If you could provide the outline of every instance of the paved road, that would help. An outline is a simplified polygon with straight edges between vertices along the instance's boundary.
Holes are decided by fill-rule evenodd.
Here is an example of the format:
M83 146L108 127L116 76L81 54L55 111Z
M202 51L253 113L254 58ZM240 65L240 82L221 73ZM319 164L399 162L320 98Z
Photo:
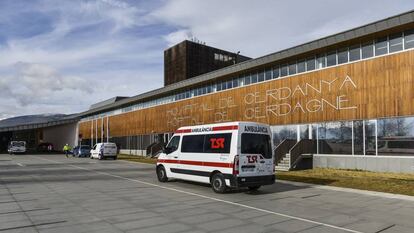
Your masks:
M0 232L112 232L238 232L299 232L303 233L344 232L364 233L373 232L414 232L414 202L353 193L329 190L305 186L281 183L265 187L257 192L240 191L227 194L215 194L208 186L179 181L164 184L158 182L155 177L154 166L120 161L101 161L79 158L65 158L61 155L0 155Z

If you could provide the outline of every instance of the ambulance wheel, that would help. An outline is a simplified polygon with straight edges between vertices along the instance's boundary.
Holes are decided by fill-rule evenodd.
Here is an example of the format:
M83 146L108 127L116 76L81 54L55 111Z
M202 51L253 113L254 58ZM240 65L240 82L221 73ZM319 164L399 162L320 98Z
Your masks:
M247 188L251 191L255 191L257 190L262 186L259 185L257 186L250 186Z
M168 179L165 168L161 165L156 168L157 176L158 180L161 182L167 182L168 180Z
M225 180L223 174L219 173L215 173L211 179L211 185L214 192L219 193L225 193L227 188L226 185Z

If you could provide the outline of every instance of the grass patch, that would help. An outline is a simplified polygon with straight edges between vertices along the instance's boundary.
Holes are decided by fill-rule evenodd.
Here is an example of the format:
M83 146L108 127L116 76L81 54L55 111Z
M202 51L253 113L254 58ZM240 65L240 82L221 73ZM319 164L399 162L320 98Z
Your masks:
M277 179L309 183L315 184L349 188L374 191L384 192L396 194L401 194L414 196L414 174L385 173L354 170L328 169L323 168L316 168L314 169L297 171L279 172L276 173Z
M137 156L131 155L120 154L119 156L118 154L118 159L123 160L135 162L145 163L152 164L156 164L157 160L158 159L141 156Z

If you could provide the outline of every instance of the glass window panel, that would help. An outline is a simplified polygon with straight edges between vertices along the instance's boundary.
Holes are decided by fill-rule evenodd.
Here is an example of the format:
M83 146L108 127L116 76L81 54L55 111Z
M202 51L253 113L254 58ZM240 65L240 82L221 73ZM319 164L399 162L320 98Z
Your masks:
M297 73L297 70L296 63L292 63L290 64L289 65L289 75L292 75Z
M365 151L366 149L365 154L368 155L376 155L376 137L375 132L376 132L375 128L376 122L375 120L365 120Z
M404 47L405 49L409 49L414 47L414 28L413 30L405 31L404 34Z
M354 130L354 139L353 137L354 143L354 154L357 155L363 155L363 136L364 138L363 131L363 121L355 121L353 122Z
M339 50L337 54L338 58L338 64L340 64L347 63L348 61L348 49L341 49L343 50Z
M325 55L321 55L317 57L316 64L316 69L320 69L326 67L326 59Z
M227 82L227 89L231 89L233 86L232 85L232 81L231 80Z
M306 70L306 65L305 60L301 60L303 61L299 61L297 65L297 71L298 73L305 72Z
M271 68L267 68L265 72L265 80L271 80L272 78L272 72Z
M237 79L233 79L233 88L240 86L239 85L238 81L240 80Z
M315 68L315 58L308 58L306 64L306 70L309 71L314 70Z
M221 91L222 90L221 85L221 83L217 83L216 86L216 91Z
M402 117L398 118L378 119L378 155L401 156L414 156L414 117Z
M287 76L288 74L288 66L287 65L283 65L280 69L280 77Z
M280 75L280 71L279 67L274 67L273 70L273 79L275 79L279 77Z
M207 88L207 93L211 93L213 90L212 86L210 84Z
M389 38L389 51L390 53L400 51L403 49L402 33L395 33L397 34L390 35Z
M320 154L341 154L352 155L352 122L330 122L328 123L321 123L319 127L318 136L318 146Z
M222 82L221 84L222 88L222 90L226 90L227 88L226 82Z
M299 131L300 135L299 134L300 138L301 139L309 139L309 126L307 125L300 125L299 127L300 133Z
M375 56L377 56L387 54L388 50L387 41L387 37L383 37L385 38L380 38L375 41Z
M257 83L258 79L258 77L257 73L253 73L251 76L251 83Z
M287 125L285 126L271 126L272 138L274 146L276 146L280 144L283 140L287 139L291 139L296 140L297 138L297 129L296 125Z
M361 58L361 52L360 45L356 45L349 48L349 59L350 63L352 61L360 60Z
M328 68L329 66L333 66L337 64L337 57L336 52L331 52L327 54L327 64Z
M244 79L244 85L249 85L251 82L251 78L249 74L247 74Z
M373 51L374 47L372 42L369 42L362 45L362 59L364 59L368 58L373 57L374 53Z
M240 77L239 80L239 86L244 86L244 81L245 81L244 77Z
M258 76L258 82L260 82L264 81L264 72L263 71L259 73Z

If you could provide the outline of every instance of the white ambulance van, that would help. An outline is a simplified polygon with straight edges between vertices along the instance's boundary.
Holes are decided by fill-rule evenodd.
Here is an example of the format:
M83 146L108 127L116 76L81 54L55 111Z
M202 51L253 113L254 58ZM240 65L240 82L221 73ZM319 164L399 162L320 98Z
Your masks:
M218 193L223 193L229 188L247 187L252 190L257 190L260 186L274 184L275 180L274 171L274 160L270 128L268 125L251 122L229 122L227 123L182 127L177 130L165 148L163 152L159 155L156 168L157 175L159 182L167 182L170 178L179 179L211 184L213 190Z
M113 158L115 161L117 158L117 147L115 143L108 142L106 143L98 143L91 149L90 154L91 154L90 157L92 159L96 158L100 160L108 158Z

